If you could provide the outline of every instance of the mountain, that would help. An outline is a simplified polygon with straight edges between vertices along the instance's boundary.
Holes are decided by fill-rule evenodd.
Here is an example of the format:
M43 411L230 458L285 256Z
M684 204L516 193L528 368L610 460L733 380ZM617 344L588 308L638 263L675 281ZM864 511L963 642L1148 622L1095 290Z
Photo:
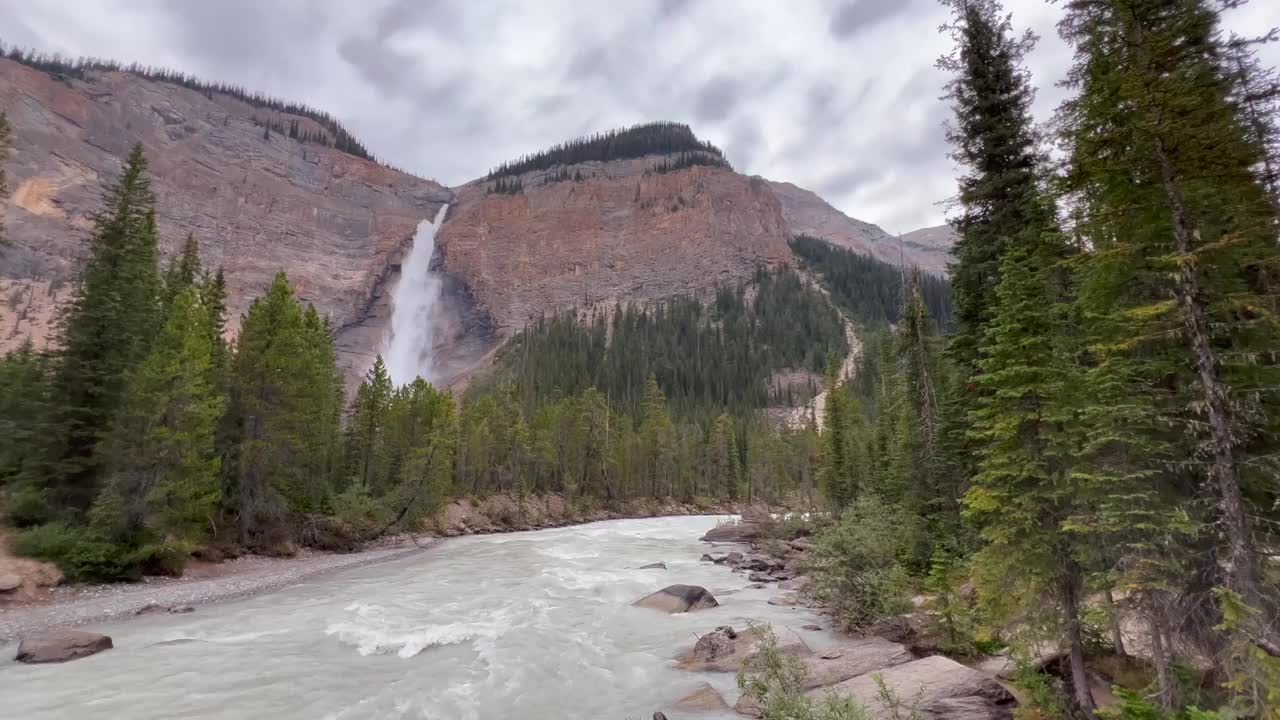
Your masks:
M814 193L787 182L770 182L769 184L781 202L789 236L804 235L823 238L834 244L894 265L918 266L925 271L940 274L945 273L950 244L940 241L935 244L912 242L906 234L900 240L876 225L852 218L827 203Z
M229 292L229 332L236 332L240 315L280 269L335 326L342 363L351 378L360 375L383 348L390 315L389 298L418 224L449 203L431 266L445 275L436 340L445 381L467 375L534 318L572 307L651 302L748 281L759 268L795 265L788 240L798 234L812 235L891 263L908 262L939 273L945 265L945 242L900 242L876 226L848 217L805 189L734 172L717 148L697 139L687 126L658 122L570 142L505 164L486 176L452 189L379 163L331 117L312 109L167 72L102 65L75 65L29 58L0 60L0 108L6 108L16 131L6 223L13 245L0 251L0 352L30 337L41 347L54 337L56 311L68 300L102 186L116 178L130 146L141 141L151 164L162 253L171 257L189 233L199 240L205 265L225 268Z
M419 222L454 197L448 188L326 145L289 138L291 130L332 141L333 133L311 117L260 106L224 92L206 92L121 71L57 72L0 59L0 108L6 109L15 132L15 147L8 164L10 188L6 222L12 245L0 251L0 351L10 349L29 336L40 346L49 340L57 308L68 299L94 212L99 210L101 187L117 177L130 147L140 141L146 149L156 195L161 249L166 256L176 252L189 232L198 238L205 264L225 268L229 293L229 324L233 332L249 302L267 286L276 270L285 269L304 299L315 304L336 326L345 366L363 366L380 332L377 304Z
M904 234L900 237L904 245L920 253L934 253L941 254L944 259L944 265L938 272L945 271L945 259L947 254L956 242L957 234L954 227L948 224L938 226L922 228Z

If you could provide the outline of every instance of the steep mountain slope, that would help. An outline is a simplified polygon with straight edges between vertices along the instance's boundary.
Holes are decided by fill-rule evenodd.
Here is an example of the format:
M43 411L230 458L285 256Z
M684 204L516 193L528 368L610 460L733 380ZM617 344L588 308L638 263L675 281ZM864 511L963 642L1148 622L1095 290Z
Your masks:
M806 235L823 238L835 244L895 265L918 266L929 273L945 273L950 245L940 240L934 243L909 241L909 236L903 236L902 242L876 225L852 218L832 206L814 193L787 182L770 181L769 185L780 200L789 236Z
M517 331L539 314L578 305L655 300L749 278L758 266L791 262L780 205L766 183L720 167L696 166L664 174L653 170L661 155L626 160L581 163L570 168L584 180L556 180L558 170L535 170L517 176L523 190L513 193L489 192L495 182L478 180L460 188L439 238L445 269L463 279L505 335Z
M52 318L71 290L68 284L83 257L92 214L99 208L101 187L119 174L124 156L137 141L146 147L155 190L162 252L173 253L189 232L198 238L206 265L224 267L228 280L230 325L233 332L243 311L280 268L286 270L305 300L312 302L340 328L339 341L346 365L363 367L381 339L380 315L385 315L384 285L394 278L399 260L417 225L453 197L445 187L315 143L305 144L262 127L299 125L302 131L321 135L325 130L312 119L254 106L229 95L199 91L122 72L92 72L84 79L39 70L0 58L0 108L6 109L15 130L15 150L8 165L11 189L6 225L14 246L0 249L0 350L10 349L29 335L38 346L49 341Z
M955 228L948 224L923 228L903 234L901 238L904 245L922 252L947 254L955 244L957 237Z

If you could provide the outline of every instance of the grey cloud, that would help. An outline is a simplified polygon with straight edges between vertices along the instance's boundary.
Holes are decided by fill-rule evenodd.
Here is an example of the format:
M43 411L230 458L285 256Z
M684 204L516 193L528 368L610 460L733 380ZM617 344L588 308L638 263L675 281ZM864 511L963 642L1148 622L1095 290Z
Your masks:
M695 115L700 122L718 122L726 118L732 111L739 101L739 90L738 83L730 77L722 75L707 83L698 93L694 109Z
M689 4L689 0L660 0L658 7L658 16L663 19L670 19L682 12Z
M817 183L813 189L821 195L828 197L839 197L855 191L860 187L872 181L879 175L878 171L871 167L863 166L841 172L823 179Z
M837 38L846 38L895 15L906 13L910 8L911 0L853 0L841 6L832 18L830 24L830 32Z
M749 121L739 123L731 134L725 150L728 160L741 172L750 173L755 166L755 161L764 142L764 138L757 126Z

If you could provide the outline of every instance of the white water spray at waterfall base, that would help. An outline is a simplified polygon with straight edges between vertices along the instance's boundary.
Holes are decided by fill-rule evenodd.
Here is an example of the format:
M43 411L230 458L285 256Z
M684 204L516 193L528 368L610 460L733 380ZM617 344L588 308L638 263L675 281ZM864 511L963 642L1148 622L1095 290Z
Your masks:
M442 286L440 277L429 268L435 247L435 236L445 217L448 207L447 203L441 207L433 221L423 220L419 225L409 255L402 265L400 278L392 297L391 331L386 343L384 358L391 380L397 384L406 384L420 376L429 381L435 381L432 354L435 324L435 307L440 297Z

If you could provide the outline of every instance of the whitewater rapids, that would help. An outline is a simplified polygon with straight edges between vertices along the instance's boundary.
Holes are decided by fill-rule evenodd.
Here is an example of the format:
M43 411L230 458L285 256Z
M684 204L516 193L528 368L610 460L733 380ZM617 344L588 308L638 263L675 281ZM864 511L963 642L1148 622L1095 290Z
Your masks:
M767 605L777 587L753 590L744 576L698 559L708 546L697 540L718 518L702 516L602 522L568 528L455 539L418 555L342 572L249 600L198 608L193 614L151 616L90 628L113 637L115 649L61 665L20 665L12 660L11 645L0 661L0 691L6 715L29 720L63 718L244 718L353 720L371 718L421 718L433 720L615 720L646 718L709 681L732 703L738 697L732 674L692 674L674 668L672 659L691 646L696 636L724 623L744 628L750 619L798 627L819 620L810 610ZM673 616L630 606L634 600L673 582L704 585L722 602L719 608ZM639 570L639 565L665 561L669 570ZM805 632L814 647L822 646L826 634ZM736 718L731 711L699 718Z

